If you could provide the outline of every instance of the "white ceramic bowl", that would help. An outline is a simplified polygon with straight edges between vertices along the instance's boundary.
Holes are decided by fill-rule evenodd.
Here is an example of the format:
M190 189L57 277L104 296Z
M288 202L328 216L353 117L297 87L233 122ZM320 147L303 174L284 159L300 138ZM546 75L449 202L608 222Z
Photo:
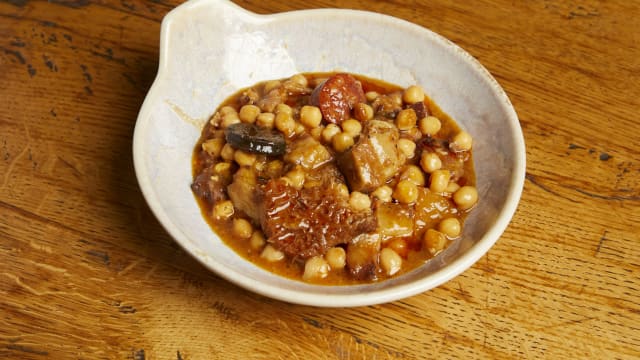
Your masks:
M414 295L440 285L464 271L482 257L501 235L514 213L523 187L525 168L525 146L517 116L505 93L491 75L474 58L446 39L424 28L389 16L368 12L332 9L300 11L263 16L248 12L225 0L192 0L171 11L162 22L159 71L138 115L133 142L134 164L140 187L151 209L172 237L200 262L222 277L244 288L269 297L293 303L333 307L370 305L392 301ZM204 123L222 101L237 90L263 80L287 77L297 72L322 72L335 70L346 71L384 80L403 86L420 83L439 106L474 136L474 158L481 201L466 222L463 238L427 264L407 274L385 282L354 286L323 286L307 284L274 275L241 258L215 235L204 220L190 190L192 150Z

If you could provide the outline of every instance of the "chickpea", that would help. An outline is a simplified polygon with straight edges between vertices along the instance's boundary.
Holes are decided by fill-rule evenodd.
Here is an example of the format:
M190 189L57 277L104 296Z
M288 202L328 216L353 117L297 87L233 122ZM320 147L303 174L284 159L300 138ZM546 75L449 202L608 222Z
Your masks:
M419 186L425 186L426 180L425 182L425 177L423 172L418 166L414 165L408 165L405 169L400 176L400 180L408 180Z
M221 202L216 203L213 208L213 217L218 220L224 220L230 218L234 213L234 205L230 200L226 200Z
M303 170L299 168L290 171L284 176L289 180L289 184L293 187L299 190L302 189L303 185L305 181L305 174Z
M221 175L224 176L230 176L231 172L231 164L228 162L220 162L215 164L213 169L215 174Z
M381 250L379 256L380 264L382 268L389 277L395 274L401 269L402 265L402 259L400 255L399 255L393 250L387 247Z
M264 247L260 256L270 262L276 262L284 259L286 255L282 252L276 249L271 245L270 246L269 244Z
M227 105L227 106L222 107L219 111L220 114L222 115L226 115L232 113L237 114L237 112L235 108Z
M455 135L452 142L450 144L450 149L456 152L467 151L471 150L472 146L472 137L467 131L461 131Z
M408 139L402 138L400 140L399 138L397 145L399 150L409 159L413 158L415 154L416 144L414 141Z
M354 144L354 138L348 134L343 132L341 132L332 137L332 142L334 149L338 152L343 152L347 150L353 146Z
M378 92L374 91L370 91L366 93L365 92L365 97L367 101L372 102L381 95Z
M396 105L401 106L403 105L402 94L402 92L395 92L388 95L389 97Z
M461 232L461 226L460 221L456 218L446 218L441 221L438 225L438 230L451 238L454 238L459 236Z
M398 129L403 130L408 130L416 126L417 116L413 109L404 109L399 112L396 117L395 122Z
M432 229L428 229L423 236L423 246L431 255L435 255L440 252L444 249L447 243L447 239L444 234L436 230Z
M360 121L353 119L350 119L343 121L341 125L344 133L345 133L354 138L360 135L362 128Z
M428 135L432 136L436 134L441 128L441 122L437 117L433 116L427 116L419 121L418 125L420 130L424 135Z
M222 119L221 124L220 124L222 128L225 128L233 124L239 123L241 122L237 112L231 112L224 115L223 115Z
M256 154L251 153L243 151L244 150L236 150L234 153L234 159L239 166L244 166L249 167L253 165L256 161Z
M407 139L411 139L415 142L420 141L418 140L422 139L423 135L420 130L416 127L413 127L405 132L403 135L405 135Z
M221 130L214 130L212 133L211 139L212 138L217 138L224 139L225 137L225 131L220 129Z
M328 77L315 77L310 79L310 86L314 88L328 80Z
M232 230L233 234L238 237L245 239L250 238L253 232L253 228L250 222L243 218L235 218L233 221Z
M272 113L266 112L268 113L263 113L259 114L256 118L256 124L261 127L264 128L273 128L275 120L275 115Z
M394 251L399 255L404 258L408 255L409 249L408 243L406 239L402 238L393 238L395 239L389 241L386 246Z
M402 180L397 183L394 193L393 191L393 196L397 201L401 203L408 204L414 203L417 199L419 194L418 187L414 182L407 180Z
M350 194L349 204L353 210L358 211L371 210L371 201L369 197L365 194L357 191L355 191Z
M324 129L324 126L321 125L317 127L311 129L309 133L315 140L320 141L322 137L322 133Z
M336 134L340 133L340 128L335 124L328 124L324 129L322 132L322 138L326 143L330 143L332 139Z
M235 149L228 143L224 145L221 151L221 156L224 160L229 161L234 160L234 157Z
M261 155L260 156L256 155L256 160L253 165L253 169L254 169L256 173L260 173L264 171L267 165L267 159L265 156Z
M330 270L328 262L320 256L314 256L306 261L303 276L303 280L307 281L315 279L325 278Z
M408 104L412 104L424 101L425 97L425 95L424 91L421 87L416 85L412 85L405 90L403 94L403 101Z
M281 82L278 80L269 80L271 81L267 81L264 85L264 92L267 93L276 88L281 86Z
M280 111L282 112L278 112L275 118L275 127L280 131L286 136L289 136L293 134L295 129L295 122L291 114L284 111Z
M340 247L335 247L328 249L325 255L327 262L331 268L331 269L335 270L339 270L344 268L346 264L346 253L344 249Z
M349 190L346 184L338 184L337 187L337 193L345 198L350 196Z
M365 103L358 103L353 107L354 116L357 120L362 121L367 121L372 119L374 115L374 111L372 107L369 105Z
M301 123L297 122L295 122L294 133L297 135L299 135L305 132L306 130L305 126Z
M239 112L239 117L242 122L247 123L253 123L255 122L257 117L261 112L261 111L259 107L255 105L248 104L243 106L242 106Z
M214 115L210 117L209 122L211 125L217 128L219 127L222 119L222 115L218 110L217 112L213 114Z
M308 81L306 77L304 75L300 74L295 74L297 75L294 75L289 79L290 81L303 87L307 87L308 85Z
M460 185L454 182L449 182L449 183L445 191L446 192L452 194L456 192L460 187Z
M472 186L464 186L459 189L453 194L453 199L459 209L464 210L468 210L476 204L478 200L478 193L476 188Z
M227 162L220 162L215 164L213 169L215 176L218 176L219 178L226 179L231 179L232 175L231 169L231 163Z
M258 230L257 230L252 233L252 234L250 238L250 245L253 250L261 250L264 246L266 243L266 241L262 232Z
M379 199L381 201L386 202L390 202L392 199L392 195L393 191L392 188L386 185L383 185L374 190L371 195L375 198Z
M215 158L219 156L223 147L225 144L225 140L222 138L212 138L214 139L209 139L202 143L201 147L205 151L211 156Z
M429 187L431 191L437 193L441 193L445 191L448 185L450 177L450 170L445 170L439 169L441 170L436 170L431 173L430 179L430 183Z
M421 156L420 164L425 173L432 173L437 170L441 169L442 165L442 162L439 156L435 153L423 152Z
M277 159L275 160L269 161L266 165L266 173L271 177L278 177L283 172L284 164L281 160Z
M318 127L321 123L322 119L322 115L319 107L306 105L301 108L300 113L300 122L304 125L310 128L314 128Z
M279 104L277 104L274 112L277 115L281 113L286 113L290 115L294 114L292 109L289 105L282 103Z

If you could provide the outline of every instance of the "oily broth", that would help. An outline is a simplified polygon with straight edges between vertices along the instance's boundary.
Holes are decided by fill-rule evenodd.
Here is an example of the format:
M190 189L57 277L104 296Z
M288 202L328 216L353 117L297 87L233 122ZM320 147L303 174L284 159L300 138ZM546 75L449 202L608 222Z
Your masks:
M282 261L270 262L260 256L261 250L253 250L248 239L239 239L232 233L232 221L216 221L212 215L212 204L199 197L194 195L200 207L202 215L214 232L221 238L224 243L245 259L268 271L290 279L302 281L301 277L304 270L304 263L299 260L286 258ZM403 260L401 270L389 278L382 272L377 273L378 277L376 281L381 281L392 277L396 277L413 270L434 257L424 249L420 249L420 239L415 237L406 238L410 250ZM425 94L425 103L431 114L440 119L442 126L436 138L449 139L460 130L459 126ZM349 285L360 284L369 282L351 278L344 269L339 271L329 271L327 277L309 282L321 285ZM375 91L381 94L385 94L403 90L403 88L380 80L354 75L362 84L364 92ZM212 127L211 123L207 122L200 138L195 146L192 158L193 177L200 173L206 165L201 158L201 146ZM464 175L458 182L460 186L467 185L475 186L476 181L473 165L472 153L469 151L469 158L464 163ZM239 111L238 100L239 96L248 88L244 88L227 98L216 111L225 106L230 106ZM315 85L330 76L334 73L303 73L309 83ZM467 212L463 211L455 215L463 225ZM407 164L419 164L418 155L408 160ZM299 99L286 103L293 107L302 105ZM254 88L262 89L257 83ZM253 227L259 229L259 225ZM447 246L453 242L449 241Z

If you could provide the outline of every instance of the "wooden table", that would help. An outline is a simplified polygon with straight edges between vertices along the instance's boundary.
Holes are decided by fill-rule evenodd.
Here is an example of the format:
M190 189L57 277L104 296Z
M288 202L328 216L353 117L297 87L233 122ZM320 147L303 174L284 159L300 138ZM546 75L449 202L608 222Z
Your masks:
M629 359L640 358L640 15L639 1L490 0L467 2L436 0L406 6L399 2L341 1L339 7L381 11L420 24L451 39L481 61L505 88L518 112L527 145L527 179L519 208L507 231L487 255L466 272L432 291L386 305L346 309L324 309L291 305L259 296L224 281L197 263L168 236L149 211L137 185L132 166L131 143L135 118L157 69L160 21L180 0L52 0L48 1L4 0L0 5L0 356L5 359L378 359L469 358ZM249 10L264 13L337 5L327 0L237 1Z

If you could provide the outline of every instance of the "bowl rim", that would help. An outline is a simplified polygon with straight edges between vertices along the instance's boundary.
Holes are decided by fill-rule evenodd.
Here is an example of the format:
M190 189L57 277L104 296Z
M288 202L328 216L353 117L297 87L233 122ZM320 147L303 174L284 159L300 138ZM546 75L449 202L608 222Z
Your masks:
M524 186L526 166L526 152L524 138L518 117L507 95L497 81L480 62L456 44L429 29L402 19L375 12L335 8L299 10L264 15L251 12L227 0L191 0L178 6L165 15L161 27L159 63L156 77L146 96L137 118L134 130L132 147L135 173L142 193L149 207L162 226L181 247L207 268L219 276L243 288L261 295L289 303L322 307L349 307L373 305L399 300L424 292L441 285L463 272L474 264L491 248L504 232L516 211ZM169 36L172 24L182 11L205 4L214 4L227 7L255 21L267 22L287 18L334 15L339 11L341 15L363 18L399 27L403 30L416 32L429 37L450 49L455 56L460 57L479 74L479 78L491 88L511 126L511 134L516 151L513 155L514 168L504 205L494 223L485 234L463 253L454 260L426 277L409 283L405 283L357 295L309 292L287 289L261 282L232 270L214 261L206 261L191 242L186 240L186 236L174 223L164 210L151 186L149 175L144 167L142 133L152 106L159 94L159 85L166 75L169 53ZM366 285L344 285L346 286L368 286ZM322 287L327 285L316 285Z

